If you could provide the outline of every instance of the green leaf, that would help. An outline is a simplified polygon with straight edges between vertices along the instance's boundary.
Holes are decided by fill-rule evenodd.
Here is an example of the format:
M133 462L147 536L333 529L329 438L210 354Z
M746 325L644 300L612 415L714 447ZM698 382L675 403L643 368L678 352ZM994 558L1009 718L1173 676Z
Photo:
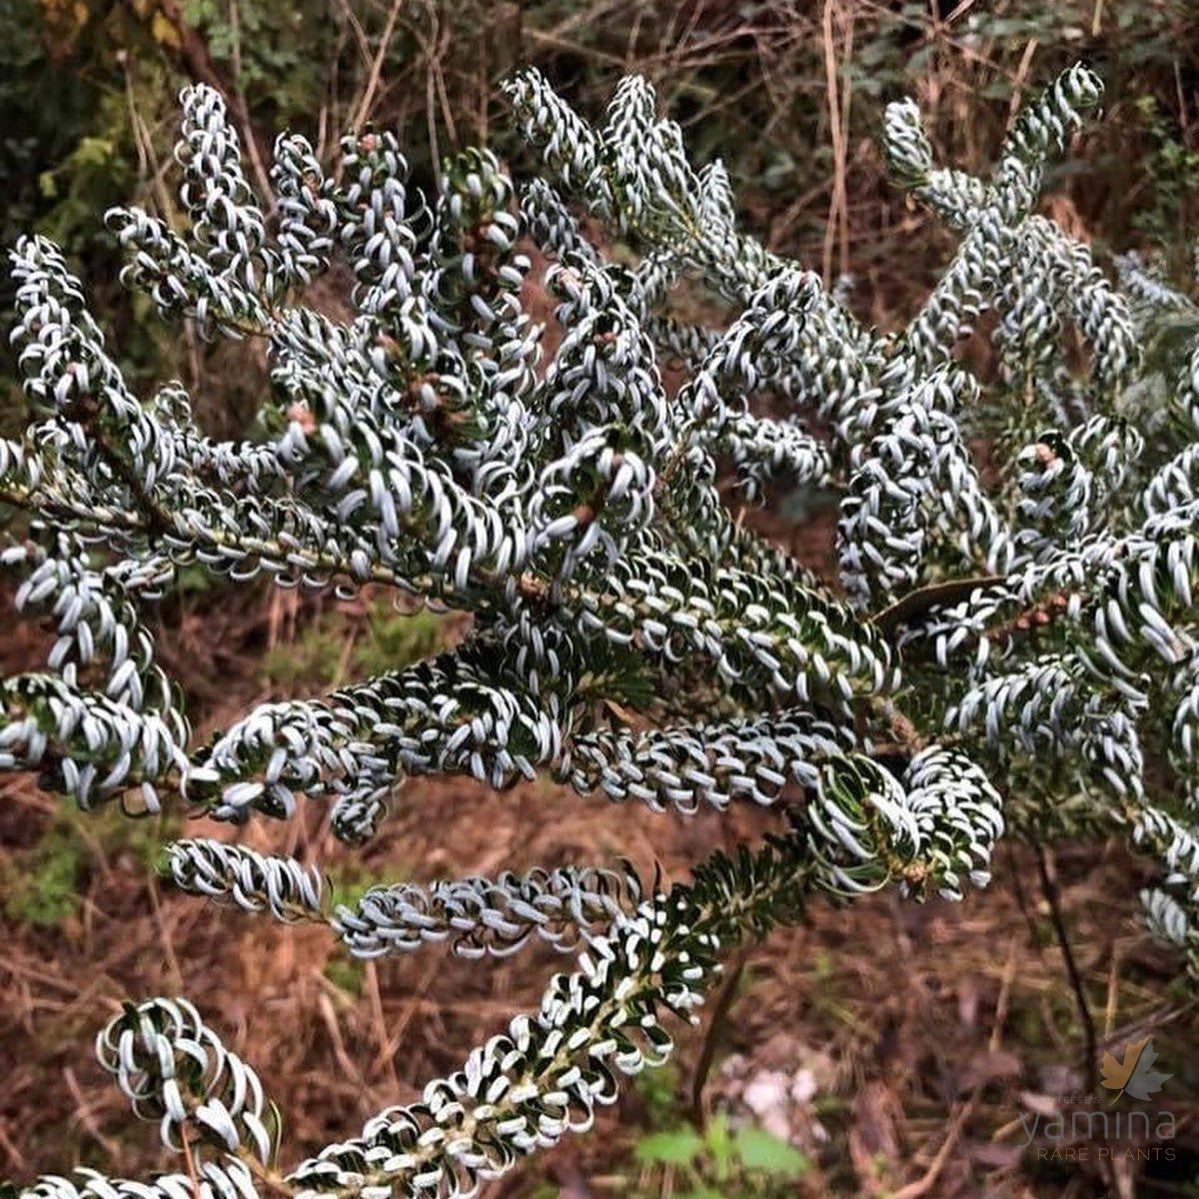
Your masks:
M698 1134L691 1128L680 1129L656 1133L643 1138L637 1144L634 1151L637 1160L646 1163L657 1163L675 1165L690 1165L702 1152L703 1144Z
M787 1143L766 1130L757 1128L739 1129L735 1136L735 1147L744 1169L796 1178L802 1176L808 1168L808 1162L804 1155Z
M734 1147L727 1120L723 1114L718 1114L712 1118L706 1129L705 1144L715 1166L717 1181L722 1182L727 1181L734 1156Z

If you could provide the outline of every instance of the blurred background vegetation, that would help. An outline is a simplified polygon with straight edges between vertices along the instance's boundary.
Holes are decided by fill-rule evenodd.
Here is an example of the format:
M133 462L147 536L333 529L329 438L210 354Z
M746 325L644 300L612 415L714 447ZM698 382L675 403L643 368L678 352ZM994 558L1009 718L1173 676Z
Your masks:
M433 186L442 156L458 146L485 141L518 158L496 82L519 63L534 63L585 112L598 117L618 77L633 70L650 76L700 162L719 155L731 169L746 222L772 245L828 275L853 272L863 316L887 325L935 278L951 247L887 182L876 143L884 104L907 93L919 98L940 153L971 170L985 168L1019 99L1075 59L1090 61L1108 81L1108 110L1057 180L1053 216L1103 248L1153 244L1181 261L1194 234L1199 175L1199 6L1188 0L681 0L87 0L3 0L0 23L0 242L35 228L63 244L89 283L102 322L135 380L182 376L199 392L212 432L229 434L254 405L244 374L185 337L162 336L146 304L124 293L116 279L119 258L99 219L107 205L135 201L171 211L170 159L180 86L201 79L221 89L255 148L254 177L263 177L273 135L286 127L305 133L328 161L342 132L367 120L398 130L420 184ZM11 299L7 281L0 285L0 320ZM2 361L0 378L12 380L11 362Z

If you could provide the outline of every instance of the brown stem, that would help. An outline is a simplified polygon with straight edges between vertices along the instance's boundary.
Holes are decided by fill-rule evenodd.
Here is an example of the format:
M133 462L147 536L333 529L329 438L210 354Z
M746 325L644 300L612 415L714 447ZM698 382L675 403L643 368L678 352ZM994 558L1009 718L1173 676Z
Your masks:
M71 418L79 420L101 453L106 463L129 490L138 508L146 517L147 529L151 536L158 536L170 529L173 522L154 496L147 490L142 479L111 443L96 419L97 413L94 407L89 406L77 412L67 413Z
M1085 992L1083 980L1075 958L1062 912L1060 890L1046 850L1038 847L1036 857L1042 888L1050 911L1051 921L1061 950L1083 1028L1086 1048L1086 1078L1089 1095L1098 1092L1097 1064L1098 1042L1094 1021Z
M711 1015L691 1083L691 1121L701 1133L706 1126L706 1114L704 1102L704 1091L714 1058L718 1036L723 1028L744 970L745 954L743 950L735 958L714 1001Z

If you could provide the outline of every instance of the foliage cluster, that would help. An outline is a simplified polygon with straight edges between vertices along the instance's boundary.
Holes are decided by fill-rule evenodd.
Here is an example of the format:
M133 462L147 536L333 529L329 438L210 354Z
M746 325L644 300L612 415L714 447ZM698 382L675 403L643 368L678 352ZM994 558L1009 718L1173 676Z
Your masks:
M293 817L300 800L328 801L331 830L354 845L373 838L405 777L467 775L498 789L547 774L580 792L686 814L748 802L782 811L766 844L713 855L673 885L610 864L379 886L331 900L318 865L203 836L168 845L164 869L175 887L284 922L318 922L362 961L445 943L465 958L508 957L535 940L576 956L574 971L554 976L539 1008L471 1052L460 1069L288 1172L278 1164L281 1123L255 1075L183 998L132 1003L99 1034L98 1060L188 1169L146 1185L93 1174L45 1178L20 1192L31 1199L173 1196L464 1194L591 1121L627 1076L669 1057L671 1018L693 1018L730 947L800 917L813 894L844 903L890 886L917 903L987 885L998 838L1120 837L1158 865L1145 914L1199 977L1199 360L1193 299L1167 284L1160 261L1120 260L1122 291L1099 269L1090 247L1037 211L1049 168L1103 92L1094 72L1074 65L1018 113L987 176L940 164L912 100L886 106L883 145L894 179L959 239L956 255L911 320L892 333L864 324L822 279L740 229L728 170L717 159L697 168L645 77L626 76L594 126L530 69L504 87L538 169L516 183L490 150L448 156L428 192L414 181L394 134L363 127L344 136L334 171L302 135L283 133L265 161L216 87L185 90L176 219L133 206L110 209L106 222L127 257L122 279L188 336L256 345L272 384L247 439L208 436L182 382L137 394L58 246L38 236L17 243L15 347L31 421L19 436L0 440L0 500L26 516L0 558L20 579L17 607L43 616L58 634L44 670L0 680L0 769L29 769L84 811L116 801L132 816L176 805L224 824ZM148 609L193 567L230 580L353 594L368 583L474 617L462 644L312 698L262 704L197 747L176 685L159 664ZM752 504L781 484L837 494L839 579L831 585L743 527L716 489L723 469ZM562 339L552 350L526 308L527 237L547 259ZM956 357L962 338L988 314L994 370L977 378ZM718 323L690 321L677 298L689 286L726 310ZM740 1169L771 1171L753 1135L736 1142ZM666 359L686 378L675 395L662 382Z

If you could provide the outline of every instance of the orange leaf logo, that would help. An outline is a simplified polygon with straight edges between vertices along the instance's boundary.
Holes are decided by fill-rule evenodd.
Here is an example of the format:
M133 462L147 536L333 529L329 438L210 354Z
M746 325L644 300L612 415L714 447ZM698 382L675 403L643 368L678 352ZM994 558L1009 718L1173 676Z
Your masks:
M1125 1092L1138 1099L1147 1100L1161 1088L1164 1082L1173 1076L1153 1069L1157 1056L1151 1037L1147 1036L1143 1039L1128 1043L1122 1058L1117 1058L1110 1052L1104 1052L1101 1062L1101 1085L1116 1092L1113 1103Z

